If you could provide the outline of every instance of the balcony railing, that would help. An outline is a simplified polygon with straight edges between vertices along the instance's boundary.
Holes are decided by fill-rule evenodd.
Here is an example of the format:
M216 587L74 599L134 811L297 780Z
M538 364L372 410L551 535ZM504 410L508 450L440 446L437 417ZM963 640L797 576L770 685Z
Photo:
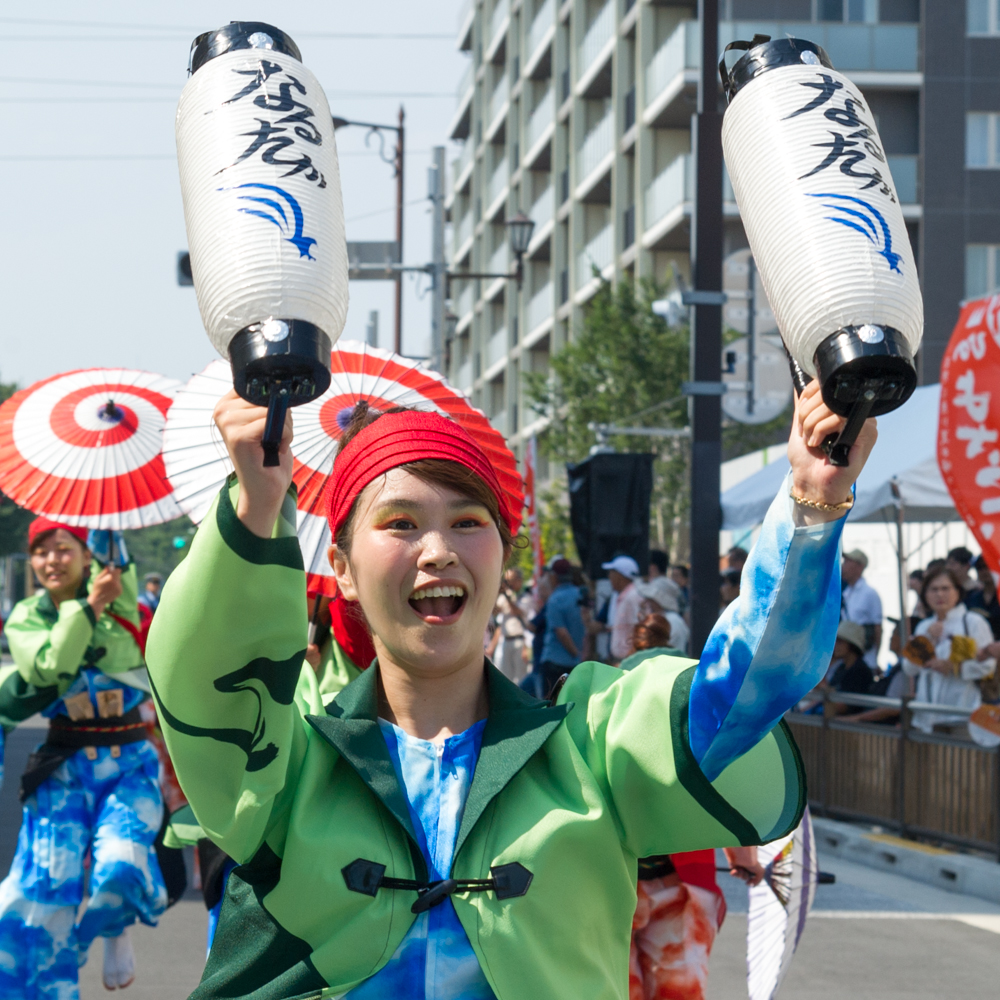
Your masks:
M453 301L456 314L460 319L472 311L474 303L474 282L470 280L464 280L455 283L461 288L459 294Z
M529 31L527 51L529 59L533 56L549 28L554 24L554 0L546 0L537 12L531 24Z
M456 90L456 95L457 103L461 104L468 91L473 86L474 70L473 60L469 60L466 69L463 73Z
M584 74L613 35L615 24L615 5L614 0L609 0L587 30L579 50L579 69L580 75Z
M591 173L613 148L614 134L614 116L609 112L599 123L588 132L580 148L577 160L577 183L583 180Z
M486 355L488 368L505 358L508 350L508 335L506 327L502 327L491 335L488 342Z
M535 222L535 231L537 232L543 226L552 219L554 206L554 192L553 188L550 184L536 200L531 207L529 214L530 218Z
M492 45L509 14L509 5L508 0L497 0L493 8L490 23L489 45Z
M460 154L457 159L453 161L453 176L456 181L472 161L474 152L474 144L470 139L466 139Z
M645 227L648 229L674 209L691 199L693 191L693 158L689 155L682 155L674 160L667 168L660 173L645 192Z
M919 68L919 24L851 24L796 22L721 22L719 33L720 50L732 40L751 37L755 32L769 34L773 37L783 37L787 34L816 42L826 50L837 69L848 74L853 71L916 72Z
M920 204L920 195L918 179L918 157L914 155L891 155L886 158L893 179L900 204L905 205Z
M496 166L490 178L488 186L488 204L492 204L503 192L507 186L509 177L509 171L507 159L503 158Z
M590 240L584 248L577 254L577 287L585 285L593 276L593 269L596 265L598 270L603 270L613 260L613 227L609 225Z
M505 73L497 82L489 101L488 114L487 122L491 125L502 109L508 99L509 91L509 84L507 75Z
M488 270L492 273L500 274L508 272L509 268L509 249L505 239L494 251L491 257Z
M472 233L473 229L473 213L469 209L461 218L454 227L454 246L456 251L468 240Z
M536 292L529 301L527 309L527 328L528 332L532 331L552 317L553 313L553 288L550 281Z
M685 21L680 23L671 35L658 50L646 68L646 101L647 105L653 102L658 94L681 72L686 69L697 69L700 65L700 29L697 21Z
M530 116L528 125L527 144L528 149L533 148L548 126L553 122L555 106L554 94L551 86Z

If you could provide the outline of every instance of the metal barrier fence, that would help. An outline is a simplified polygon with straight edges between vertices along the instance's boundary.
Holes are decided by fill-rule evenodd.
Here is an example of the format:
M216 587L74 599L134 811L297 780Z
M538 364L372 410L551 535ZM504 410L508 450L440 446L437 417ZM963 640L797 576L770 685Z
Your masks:
M830 694L825 701L871 708L893 708L900 712L899 726L851 721L851 717L832 715L826 703L822 715L787 713L786 718L800 749L806 770L810 807L815 814L882 825L903 835L917 836L995 853L1000 861L1000 748L984 748L966 739L913 729L912 712L924 710L942 711L942 707L912 700L859 695ZM970 712L948 708L948 715L969 717Z

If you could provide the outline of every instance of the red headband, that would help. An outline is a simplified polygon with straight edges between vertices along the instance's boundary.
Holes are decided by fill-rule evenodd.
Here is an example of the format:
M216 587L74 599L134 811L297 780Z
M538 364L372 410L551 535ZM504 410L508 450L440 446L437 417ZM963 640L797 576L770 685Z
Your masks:
M334 540L346 520L355 501L367 485L380 475L402 465L425 459L441 459L456 462L479 476L497 498L501 516L514 533L516 529L516 516L485 453L468 433L456 422L434 412L407 411L383 415L359 432L336 457L327 490L328 501L327 515Z
M29 552L38 537L42 534L60 529L65 530L75 537L86 547L88 540L88 528L73 526L55 521L40 515L30 523L28 530L28 544Z

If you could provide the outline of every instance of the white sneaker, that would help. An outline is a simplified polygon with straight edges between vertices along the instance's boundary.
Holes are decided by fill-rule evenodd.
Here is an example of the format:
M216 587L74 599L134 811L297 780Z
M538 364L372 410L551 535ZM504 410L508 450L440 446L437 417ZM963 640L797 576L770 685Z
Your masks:
M135 959L128 928L118 937L104 939L103 984L107 990L122 989L128 986L135 980Z

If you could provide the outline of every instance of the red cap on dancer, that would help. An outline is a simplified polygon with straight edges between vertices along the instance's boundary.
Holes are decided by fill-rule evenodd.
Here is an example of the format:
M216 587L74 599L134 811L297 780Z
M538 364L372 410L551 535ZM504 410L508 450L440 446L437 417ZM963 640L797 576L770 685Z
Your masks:
M336 457L328 487L328 519L334 540L345 522L356 499L371 481L392 469L419 460L438 459L456 462L479 476L496 496L501 516L515 534L518 525L517 517L485 453L472 437L456 422L434 412L405 411L383 415L356 434Z
M38 516L28 527L28 545L29 551L39 536L46 533L60 529L64 530L74 536L86 547L88 539L88 529L84 527L73 526L53 520L43 516Z

